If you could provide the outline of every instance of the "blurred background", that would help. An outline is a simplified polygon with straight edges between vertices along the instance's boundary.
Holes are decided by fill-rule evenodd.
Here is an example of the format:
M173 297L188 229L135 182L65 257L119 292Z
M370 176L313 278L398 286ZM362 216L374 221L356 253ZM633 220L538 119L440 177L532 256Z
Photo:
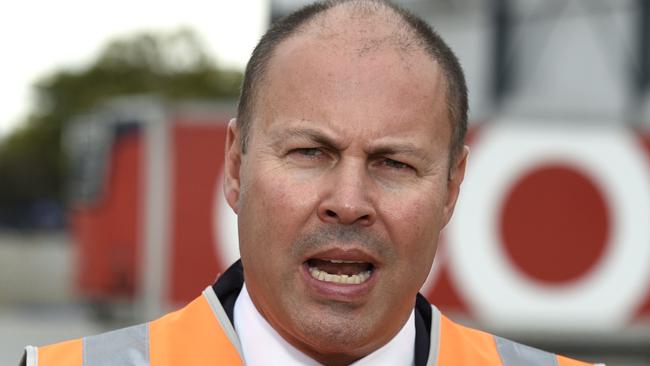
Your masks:
M7 5L0 16L0 44L4 45L0 80L0 365L16 364L25 345L39 345L101 332L150 319L190 301L238 256L235 218L221 197L220 183L225 125L234 114L243 68L255 44L270 23L309 1L290 0L130 2L119 0L104 4L65 0L50 4L31 0ZM650 26L650 0L403 0L395 2L428 20L456 52L464 67L470 90L470 163L455 217L444 232L436 263L422 292L455 320L556 352L621 366L650 365Z

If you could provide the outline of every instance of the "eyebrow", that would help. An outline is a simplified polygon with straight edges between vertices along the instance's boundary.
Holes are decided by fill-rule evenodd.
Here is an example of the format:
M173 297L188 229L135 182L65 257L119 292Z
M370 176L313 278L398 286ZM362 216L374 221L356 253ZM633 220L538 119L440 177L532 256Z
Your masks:
M273 144L276 145L280 144L289 138L297 138L309 140L329 148L337 150L341 149L340 145L335 142L332 138L328 136L324 133L318 130L310 128L290 128L274 134L274 140Z

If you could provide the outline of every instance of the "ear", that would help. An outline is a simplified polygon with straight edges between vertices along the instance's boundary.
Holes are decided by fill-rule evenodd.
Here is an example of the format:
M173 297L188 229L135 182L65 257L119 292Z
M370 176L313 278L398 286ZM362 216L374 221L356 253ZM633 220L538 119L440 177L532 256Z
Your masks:
M229 121L226 136L225 152L224 175L223 187L226 200L235 213L238 213L238 205L239 201L241 184L240 180L241 154L242 156L239 134L240 132L238 127L237 120L234 118Z
M464 178L466 165L469 153L469 146L463 146L463 148L459 155L452 164L453 164L450 170L447 185L447 199L443 210L444 218L444 225L446 225L452 217L459 194L461 184Z

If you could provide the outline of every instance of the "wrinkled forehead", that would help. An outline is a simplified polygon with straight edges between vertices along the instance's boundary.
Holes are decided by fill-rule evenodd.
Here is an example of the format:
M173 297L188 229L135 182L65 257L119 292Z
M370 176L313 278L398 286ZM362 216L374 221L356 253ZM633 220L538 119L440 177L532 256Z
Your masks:
M440 145L446 146L449 134L445 104L446 96L444 78L439 66L423 50L416 48L407 51L395 46L392 33L372 33L370 28L362 27L367 33L335 33L324 36L322 32L304 33L287 40L277 48L267 70L267 79L260 87L256 131L269 131L280 128L289 121L348 121L343 125L337 125L337 129L358 132L365 138L382 136L389 132L403 134L412 130L431 132L425 135L441 140ZM414 125L431 126L423 129ZM440 130L432 125L445 127Z
M329 10L313 19L289 37L277 45L256 87L252 117L253 133L266 123L262 121L271 119L278 114L286 114L287 102L295 103L313 96L321 96L307 104L325 110L334 106L322 105L326 101L320 92L314 93L309 92L290 97L285 89L300 89L309 80L319 79L310 85L322 86L334 83L340 85L344 94L351 79L361 84L378 85L374 90L378 96L375 101L383 105L397 103L396 93L401 96L414 95L409 101L399 98L413 108L412 101L428 94L427 104L443 112L437 116L447 121L444 104L446 97L446 81L439 65L420 43L410 27L404 25L399 15L392 13L392 9L375 11L350 9L344 4ZM388 82L395 78L401 79L402 92L389 93L392 89L382 88L381 80ZM404 109L404 103L392 109L396 113ZM355 105L359 111L363 111L363 105L357 101ZM439 123L437 117L428 123ZM431 119L431 114L421 111Z

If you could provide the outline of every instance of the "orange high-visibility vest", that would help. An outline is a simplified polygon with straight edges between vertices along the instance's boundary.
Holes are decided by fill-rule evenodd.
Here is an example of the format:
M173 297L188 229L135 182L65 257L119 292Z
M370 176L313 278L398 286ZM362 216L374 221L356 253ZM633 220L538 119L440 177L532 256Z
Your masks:
M106 365L156 366L187 365L244 365L240 343L233 327L212 287L207 287L203 294L182 309L150 322L98 335L37 348L29 345L26 349L26 366L83 366ZM562 357L454 323L432 306L431 342L427 366L577 366L589 364Z

